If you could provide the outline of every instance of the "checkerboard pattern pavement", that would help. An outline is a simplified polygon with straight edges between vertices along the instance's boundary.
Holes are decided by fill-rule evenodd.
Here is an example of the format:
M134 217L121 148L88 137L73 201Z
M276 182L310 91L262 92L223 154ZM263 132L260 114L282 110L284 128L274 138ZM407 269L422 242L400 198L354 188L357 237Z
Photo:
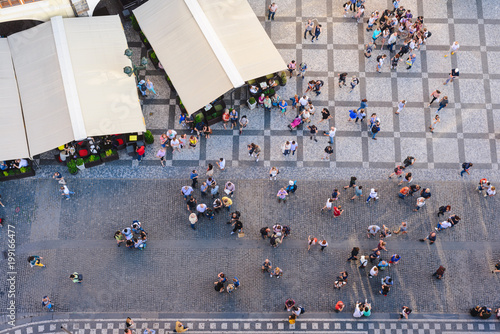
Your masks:
M500 88L500 20L497 15L500 11L500 5L496 0L416 1L402 1L402 5L413 12L415 17L422 14L426 26L433 34L417 53L416 63L409 71L401 61L398 70L390 71L389 51L377 49L369 60L363 56L363 45L370 40L371 32L366 32L366 19L359 24L349 17L344 18L340 2L329 0L277 0L278 10L274 21L267 21L266 9L271 0L248 0L251 6L285 61L307 62L309 68L305 79L293 78L277 93L287 100L295 94L303 94L310 79L321 79L326 83L319 97L310 96L318 111L312 121L322 132L335 125L337 132L331 161L321 161L327 137L317 143L310 141L307 128L289 132L287 126L296 114L291 108L284 119L275 107L271 113L264 113L261 109L249 110L246 106L246 89L233 92L233 104L241 115L247 115L250 121L249 127L240 136L236 130L224 130L221 124L214 125L212 138L202 139L196 150L183 149L182 153L167 151L167 166L203 166L224 156L228 166L344 167L349 168L390 168L410 154L418 158L414 168L429 169L459 168L463 161L472 161L478 169L497 170L500 144L500 97L494 92ZM147 77L154 83L159 96L150 96L142 102L147 127L157 137L168 129L174 128L180 133L190 133L178 124L179 110L175 92L169 89L162 70L157 70L150 64L146 71L141 71L141 77ZM368 98L367 114L377 113L381 121L381 132L377 135L378 141L370 140L365 122L360 124L348 122L348 109L358 108L361 98ZM440 112L441 122L433 133L427 131L437 106L428 107L430 93L436 89L448 96L450 104ZM148 53L137 34L126 21L126 33L135 63ZM309 19L317 19L325 29L316 43L303 39L304 23ZM337 83L338 74L343 72L358 76L361 82L351 94L346 86L340 90ZM285 158L281 153L281 144L287 140L294 140L300 145L296 155ZM390 0L368 0L365 13L392 8ZM247 146L251 141L263 147L263 154L257 163L247 155ZM159 145L158 139L140 166L157 165L154 157ZM451 69L460 68L460 78L444 87L443 83ZM376 56L382 53L389 56L380 74L375 72ZM328 108L335 116L332 120L318 124L322 107ZM444 54L455 39L462 45L455 55L445 58ZM393 114L400 99L405 99L408 103L400 115ZM232 98L226 93L226 101L229 106Z
M189 328L189 332L203 332L232 333L236 332L263 333L273 333L285 331L315 333L324 333L328 332L339 333L358 333L379 334L400 333L413 334L422 333L429 334L452 333L489 332L493 333L498 331L498 324L489 321L481 323L477 322L473 323L464 321L403 321L394 320L378 321L363 320L357 321L351 319L338 321L323 319L301 319L308 317L304 315L294 324L290 324L286 321L274 319L247 319L243 320L233 319L192 319L182 320L183 324ZM0 331L1 334L37 334L61 332L61 326L75 334L121 334L125 328L124 321L102 319L98 320L87 320L69 321L65 319L61 320L34 322L11 329ZM176 319L164 320L153 320L137 321L133 330L135 334L142 334L145 328L154 329L157 334L172 333L175 326Z

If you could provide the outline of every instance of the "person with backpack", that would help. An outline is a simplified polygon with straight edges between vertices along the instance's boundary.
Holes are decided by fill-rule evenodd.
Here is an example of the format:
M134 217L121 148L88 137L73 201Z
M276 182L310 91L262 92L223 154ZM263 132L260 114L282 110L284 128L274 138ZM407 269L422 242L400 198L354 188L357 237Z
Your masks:
M28 257L28 262L29 262L31 267L38 266L36 267L41 267L45 268L47 266L43 264L42 265L41 260L44 258L36 255L33 255Z
M466 173L469 175L470 175L469 171L470 169L473 165L473 163L469 162L466 162L462 163L462 169L464 169L460 172L460 176L463 177L463 174Z
M313 90L316 94L316 96L319 96L321 93L321 88L323 87L324 83L325 82L321 80L317 80L315 83Z
M385 59L387 56L384 54L377 56L377 65L376 69L377 73L381 73L381 69Z
M401 311L399 320L404 319L402 318L408 319L409 314L412 312L412 309L406 306L403 306Z
M75 272L68 277L72 280L73 283L82 283L83 279L83 275L76 272Z
M373 141L374 140L377 140L377 138L375 138L376 134L380 131L380 122L378 121L372 126L371 131L373 135L372 136Z
M140 80L137 86L143 97L147 97L146 93L148 89L145 80Z
M285 189L285 190L288 194L292 193L296 193L295 192L297 189L296 181L291 180L290 179L289 184Z
M304 77L308 67L307 68L307 64L305 62L301 62L299 66L297 77L301 76L302 78L303 80L304 78Z

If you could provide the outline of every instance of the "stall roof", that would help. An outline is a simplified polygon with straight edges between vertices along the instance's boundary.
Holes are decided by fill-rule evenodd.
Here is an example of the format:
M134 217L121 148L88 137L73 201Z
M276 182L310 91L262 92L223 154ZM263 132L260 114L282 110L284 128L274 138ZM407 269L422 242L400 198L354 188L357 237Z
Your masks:
M7 40L10 47L10 54L14 67L9 80L16 82L20 93L10 95L20 97L21 110L12 108L1 111L10 116L8 123L13 125L16 118L24 119L24 124L16 124L18 132L26 130L24 141L29 148L29 155L19 150L15 158L32 156L52 149L70 141L82 139L91 136L145 131L145 126L134 77L128 77L123 71L123 67L130 65L130 61L124 54L124 50L128 48L119 16L65 19L58 17L28 30L9 36ZM0 153L0 160L11 159L13 155L7 155L3 149Z
M241 86L245 81L286 69L286 65L281 56L272 43L252 9L246 0L151 0L134 10L134 14L176 89L188 112L192 113L209 103L232 88Z
M2 160L10 160L22 157L28 157L29 153L24 126L18 89L9 45L7 39L3 38L0 41L0 69L0 151Z

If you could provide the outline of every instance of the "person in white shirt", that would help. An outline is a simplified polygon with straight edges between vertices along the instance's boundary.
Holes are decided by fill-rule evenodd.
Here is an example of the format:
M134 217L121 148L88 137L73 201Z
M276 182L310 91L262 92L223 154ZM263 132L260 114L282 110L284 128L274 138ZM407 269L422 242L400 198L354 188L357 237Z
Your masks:
M451 55L455 54L455 52L457 52L460 47L459 43L457 42L459 41L455 41L451 46L447 54L444 56L445 58L448 57L448 53L452 54Z
M362 304L361 304L357 302L356 301L355 311L354 309L353 317L358 318L362 317L363 315L361 308Z
M329 143L332 144L334 143L334 139L336 132L336 128L332 126L330 129L330 130L327 134L325 130L323 134L323 135L328 136L329 136Z
M217 163L217 164L221 170L224 170L225 168L225 164L226 162L224 158L220 158L218 162Z
M181 192L183 195L185 200L189 199L188 198L189 196L190 198L193 191L193 188L189 186L184 186L183 188L182 186Z
M490 186L487 190L485 195L483 196L485 197L489 196L490 197L495 195L496 193L496 188L494 186Z
M62 195L66 197L66 200L69 200L71 194L75 194L74 192L70 191L68 187L65 185L64 185L60 187L61 192L62 190Z
M291 150L292 155L294 155L296 150L298 146L298 144L294 141L292 141L290 150Z
M303 96L299 99L299 104L300 104L299 108L299 112L305 109L305 108L308 104L309 102L309 98L305 95Z
M443 221L443 222L438 223L436 228L434 229L438 231L451 227L452 225L451 223L447 221Z

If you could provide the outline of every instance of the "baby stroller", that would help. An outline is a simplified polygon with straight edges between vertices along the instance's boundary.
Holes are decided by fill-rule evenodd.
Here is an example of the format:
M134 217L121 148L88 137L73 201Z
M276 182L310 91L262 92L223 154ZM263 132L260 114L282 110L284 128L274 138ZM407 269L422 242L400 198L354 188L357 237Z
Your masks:
M303 123L302 119L299 114L288 126L290 130L291 131L296 129Z

